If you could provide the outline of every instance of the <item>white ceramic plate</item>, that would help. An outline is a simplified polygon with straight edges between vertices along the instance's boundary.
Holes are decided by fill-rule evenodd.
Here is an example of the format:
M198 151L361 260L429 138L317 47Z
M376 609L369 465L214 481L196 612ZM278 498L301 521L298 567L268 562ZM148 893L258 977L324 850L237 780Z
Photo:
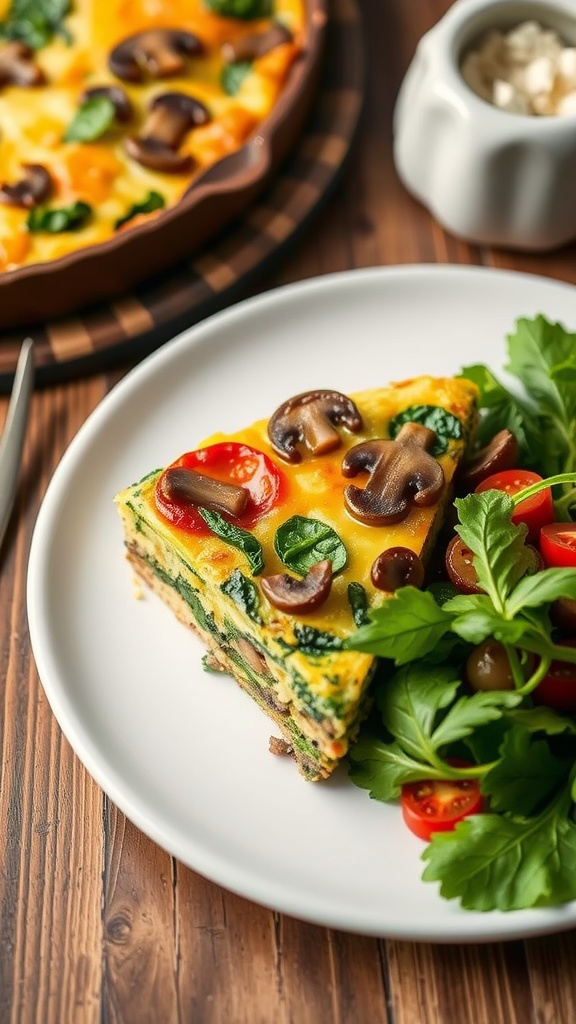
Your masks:
M113 498L117 490L170 461L217 429L232 430L272 412L284 399L301 390L325 386L349 392L419 373L450 374L470 360L488 361L496 369L504 362L504 337L518 317L544 313L576 329L576 289L537 277L473 268L419 266L375 269L328 276L263 294L220 313L162 348L119 384L82 427L54 475L38 519L30 556L28 601L31 641L42 683L61 727L88 770L127 816L164 848L202 874L239 894L294 916L333 927L411 940L472 942L528 936L576 926L576 903L552 910L475 914L441 899L435 886L420 881L422 844L403 827L397 807L377 803L349 782L344 768L325 784L305 784L290 761L267 752L272 725L228 677L203 673L201 645L153 595L137 601Z

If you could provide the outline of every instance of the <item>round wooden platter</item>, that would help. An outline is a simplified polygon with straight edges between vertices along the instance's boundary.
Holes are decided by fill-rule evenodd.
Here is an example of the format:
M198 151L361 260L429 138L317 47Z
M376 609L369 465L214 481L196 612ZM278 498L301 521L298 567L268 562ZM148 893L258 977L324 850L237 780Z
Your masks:
M182 264L119 297L69 317L29 327L0 332L0 393L10 389L22 339L28 336L34 339L37 385L46 385L84 374L101 371L123 361L141 358L181 331L242 297L257 279L288 246L296 241L336 184L354 140L361 113L365 79L364 45L359 0L333 0L323 65L317 96L296 148L272 182L245 214L209 245Z

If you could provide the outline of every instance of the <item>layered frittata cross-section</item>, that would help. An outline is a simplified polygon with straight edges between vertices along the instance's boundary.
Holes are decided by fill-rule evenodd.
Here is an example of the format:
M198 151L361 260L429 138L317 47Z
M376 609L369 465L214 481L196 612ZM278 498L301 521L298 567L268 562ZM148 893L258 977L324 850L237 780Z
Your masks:
M231 435L214 435L164 469L153 472L116 496L129 560L138 574L205 641L208 665L230 673L276 724L280 735L270 741L273 751L292 753L305 779L327 778L346 753L369 706L375 657L343 648L346 640L399 585L425 585L426 568L451 497L453 477L469 448L476 426L476 387L464 379L421 377L348 396L333 390L316 390L291 397L270 416Z

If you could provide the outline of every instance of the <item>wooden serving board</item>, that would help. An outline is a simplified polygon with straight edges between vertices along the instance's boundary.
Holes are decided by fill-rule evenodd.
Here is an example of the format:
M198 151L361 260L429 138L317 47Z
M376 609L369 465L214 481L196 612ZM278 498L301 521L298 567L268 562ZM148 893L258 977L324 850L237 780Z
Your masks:
M141 358L180 331L243 297L265 268L299 237L337 182L355 137L364 98L365 70L362 19L358 0L334 0L331 9L325 56L316 99L295 151L280 169L273 182L246 213L210 245L166 273L147 281L131 292L67 318L0 333L0 393L10 389L21 343L25 335L34 338L37 385L46 385L93 372L98 372L123 361Z

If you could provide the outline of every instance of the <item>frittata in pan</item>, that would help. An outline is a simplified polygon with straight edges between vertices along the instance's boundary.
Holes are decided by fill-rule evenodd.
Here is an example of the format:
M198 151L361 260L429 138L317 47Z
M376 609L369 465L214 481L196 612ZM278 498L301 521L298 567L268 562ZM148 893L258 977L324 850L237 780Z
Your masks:
M49 261L84 247L100 243L177 203L198 174L241 146L274 107L292 63L303 49L304 0L102 0L0 0L0 271L10 271L27 264Z
M269 418L230 435L214 435L163 470L155 471L117 496L129 561L136 571L205 642L210 665L231 673L274 721L281 736L270 741L272 750L292 753L303 776L314 781L329 776L347 750L368 707L374 657L342 648L343 642L374 608L402 584L424 585L426 566L452 492L451 481L468 448L476 425L476 389L472 383L459 379L422 377L349 396L330 390L310 391L290 398Z

